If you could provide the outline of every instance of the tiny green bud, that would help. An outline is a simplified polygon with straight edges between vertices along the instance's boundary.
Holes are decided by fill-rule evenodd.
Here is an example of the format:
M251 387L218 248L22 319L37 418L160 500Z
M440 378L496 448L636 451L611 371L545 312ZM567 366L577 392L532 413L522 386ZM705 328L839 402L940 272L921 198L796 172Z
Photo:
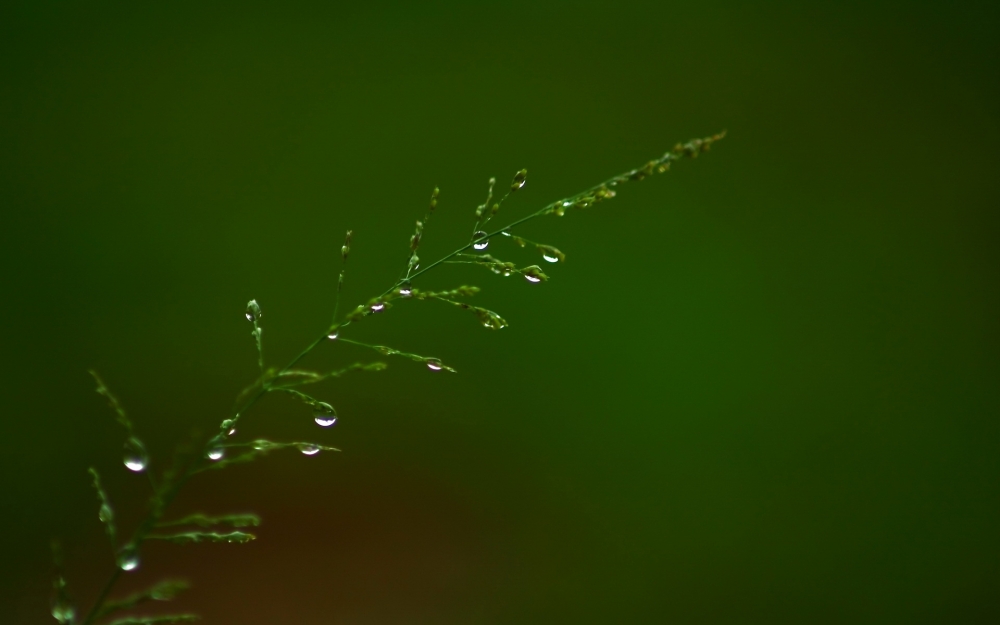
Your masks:
M514 192L523 187L526 181L527 169L522 169L516 173L512 181L511 186L511 192Z
M350 246L353 234L353 230L348 230L346 234L344 246L343 244L342 249L342 258L345 263L350 253Z

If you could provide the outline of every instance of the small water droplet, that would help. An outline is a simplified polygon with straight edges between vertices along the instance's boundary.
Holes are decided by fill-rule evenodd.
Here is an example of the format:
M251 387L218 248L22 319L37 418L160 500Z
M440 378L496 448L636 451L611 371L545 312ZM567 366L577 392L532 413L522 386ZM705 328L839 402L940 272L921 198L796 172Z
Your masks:
M248 321L252 322L255 320L255 316L249 311L246 312L246 317Z
M541 281L541 280L542 279L537 276L531 275L525 275L526 280L533 283L537 283Z
M438 360L434 359L426 361L426 364L429 369L433 371L440 371L443 367L442 363Z
M385 305L384 303L380 302L377 303L373 304L370 307L370 308L372 312L379 312L383 310Z
M568 207L572 205L573 203L570 201L566 201L562 202L562 204L563 207Z
M119 553L117 561L119 567L125 571L131 571L137 569L140 563L138 555L135 549L130 547L126 547Z
M547 253L543 253L542 255L544 260L551 263L555 263L559 261L558 257L551 255Z
M252 300L248 303L245 315L248 321L253 322L261 317L261 311L259 306L255 300Z
M299 450L305 455L314 455L319 453L320 449L317 445L311 444L299 444Z
M332 330L328 335L328 339L333 340L337 340L339 336L339 330Z
M225 452L224 448L218 447L220 448L214 448L208 451L206 455L209 460L215 461L219 460L224 456Z
M147 452L140 440L134 437L131 437L125 441L123 461L126 467L133 472L142 472L147 466L149 461Z
M489 239L486 239L487 233L483 231L478 231L473 234L473 248L476 250L484 250L488 247L489 243Z
M227 436L231 436L235 434L236 430L235 428L231 428L228 432Z

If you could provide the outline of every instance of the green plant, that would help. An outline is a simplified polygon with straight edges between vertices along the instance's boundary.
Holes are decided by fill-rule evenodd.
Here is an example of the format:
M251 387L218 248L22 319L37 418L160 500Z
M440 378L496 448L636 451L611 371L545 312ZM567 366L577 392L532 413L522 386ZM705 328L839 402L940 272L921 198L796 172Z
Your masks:
M338 278L336 302L330 326L283 368L265 367L260 307L254 299L248 303L245 315L251 324L258 355L259 377L238 395L232 414L221 422L217 433L201 445L179 449L171 466L156 478L149 470L149 456L124 408L95 372L91 372L97 384L97 392L105 397L126 433L123 461L128 470L147 474L151 488L147 514L124 544L119 539L114 510L95 468L89 469L99 504L99 519L105 526L116 567L81 621L70 599L57 544L53 545L56 572L51 613L59 623L88 625L149 601L169 600L187 587L182 581L163 581L148 589L120 599L108 598L120 576L140 566L140 546L148 540L162 540L180 544L201 541L243 543L255 539L246 529L260 524L258 516L251 514L210 515L195 513L172 520L163 520L167 510L183 485L197 474L256 459L274 450L293 448L307 455L337 449L308 441L279 442L263 439L236 443L236 425L263 395L273 392L288 393L312 409L317 425L329 428L338 418L333 406L299 389L353 371L378 371L386 368L385 362L357 363L336 371L319 372L295 367L302 359L324 342L340 341L368 348L387 356L400 356L426 365L431 371L456 371L436 358L404 352L393 348L359 342L343 335L348 328L369 316L385 312L398 300L437 300L471 312L484 327L495 330L504 328L508 323L496 313L464 301L478 292L478 287L462 286L446 291L420 291L412 282L447 262L473 264L505 276L517 274L534 284L549 279L539 265L520 266L485 253L492 239L502 236L520 248L533 248L550 264L565 261L565 255L557 248L516 235L513 229L544 215L564 215L568 210L586 208L614 197L620 185L667 171L674 160L699 156L725 135L720 134L678 145L659 158L567 198L561 199L491 232L486 229L508 196L524 187L527 171L519 170L501 199L494 202L495 179L490 180L486 201L477 207L471 239L450 253L420 268L419 250L423 232L436 208L439 189L434 189L425 217L418 222L411 238L407 260L398 280L391 287L338 319L339 302L353 234L348 231L342 250L343 267ZM194 614L155 617L129 616L110 621L114 625L173 623L195 620Z

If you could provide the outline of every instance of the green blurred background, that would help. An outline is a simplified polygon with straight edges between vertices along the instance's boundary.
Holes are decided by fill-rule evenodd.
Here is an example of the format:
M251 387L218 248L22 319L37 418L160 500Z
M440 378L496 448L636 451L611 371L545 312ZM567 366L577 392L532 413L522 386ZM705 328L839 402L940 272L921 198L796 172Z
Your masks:
M100 468L126 525L140 513L145 482L120 466L121 432L85 372L96 367L128 408L161 469L170 450L195 428L214 428L256 366L243 306L252 296L262 304L268 362L283 364L325 327L330 315L343 231L356 231L345 302L354 305L390 286L405 258L407 241L434 185L443 192L421 256L433 259L467 237L487 179L528 167L529 183L501 211L508 220L657 156L678 141L729 129L718 148L591 210L535 222L521 232L568 252L542 286L458 266L428 274L424 288L480 284L479 302L505 315L511 328L486 332L468 315L434 303L404 305L356 327L354 337L439 356L461 372L450 376L398 359L382 374L356 374L323 389L343 417L330 431L315 427L307 410L284 398L268 398L245 420L240 436L317 440L345 451L308 458L292 452L195 481L175 511L260 511L265 521L253 545L150 546L122 592L172 573L196 584L174 608L200 611L212 623L1000 623L1000 486L998 482L998 165L1000 57L997 3L807 2L369 3L112 4L36 1L5 3L0 13L0 247L3 305L0 622L47 623L50 536L67 543L74 594L88 604L111 567L85 467ZM323 368L379 355L331 343L308 360ZM495 254L527 264L539 258L499 242Z

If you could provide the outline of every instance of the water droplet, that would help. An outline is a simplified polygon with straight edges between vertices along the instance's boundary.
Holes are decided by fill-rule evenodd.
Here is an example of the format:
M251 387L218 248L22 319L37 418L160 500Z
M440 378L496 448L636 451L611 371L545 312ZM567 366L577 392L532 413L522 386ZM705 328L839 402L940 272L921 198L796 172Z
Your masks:
M559 261L559 258L553 255L547 253L543 253L542 255L544 260L551 263L555 263Z
M384 303L380 302L371 305L370 308L372 312L379 312L383 310L385 305Z
M259 306L255 300L251 300L247 305L246 312L245 314L248 321L253 322L261 317L261 311Z
M299 450L305 455L314 455L319 453L320 449L317 445L311 444L299 444Z
M140 563L138 555L135 549L131 547L125 547L119 554L117 560L118 566L125 571L131 571L137 569Z
M533 283L537 283L541 281L540 277L528 274L525 275L526 280Z
M147 467L149 460L148 455L143 445L140 440L134 437L131 437L125 441L123 461L126 467L133 472L142 472Z
M209 460L215 461L219 460L224 456L225 452L224 448L218 447L219 448L214 448L208 451L206 455Z
M478 231L473 234L473 248L476 250L484 250L488 247L489 243L489 239L486 239L487 233L483 231Z
M573 203L570 201L566 201L562 202L562 204L563 207L568 207L572 205Z
M404 281L400 286L398 293L401 297L407 298L412 296L412 287L409 281Z
M429 369L433 371L440 371L443 367L442 363L438 360L434 359L429 359L431 360L426 361L426 364Z
M339 330L332 330L328 335L328 339L333 340L337 340L339 336Z
M509 277L511 274L512 276L512 271L508 269L505 269L502 275L505 277Z
M235 434L236 430L235 428L231 428L228 432L227 436L231 436Z
M318 410L314 411L314 420L320 427L328 427L334 425L337 419L336 415L331 409L327 408L328 409Z

